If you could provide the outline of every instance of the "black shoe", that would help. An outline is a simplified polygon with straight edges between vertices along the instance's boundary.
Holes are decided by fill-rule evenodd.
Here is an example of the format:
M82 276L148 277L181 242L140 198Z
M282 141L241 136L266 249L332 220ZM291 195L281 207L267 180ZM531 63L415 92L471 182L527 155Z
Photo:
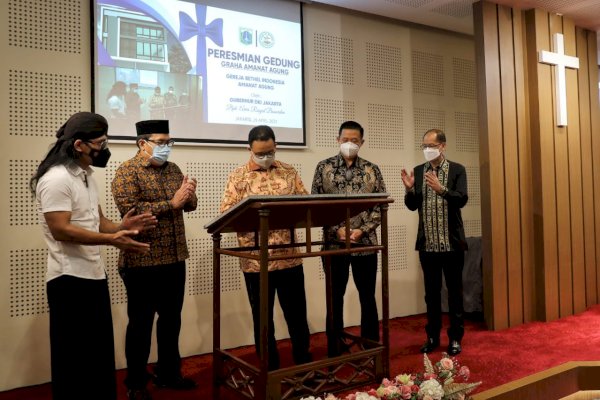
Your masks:
M190 378L179 376L175 378L169 379L165 379L158 375L153 378L154 385L161 388L168 388L178 390L189 390L193 389L197 387L197 383Z
M439 340L440 339L436 340L432 338L427 338L426 342L423 345L420 349L421 354L422 353L430 353L438 347L439 347Z
M147 389L129 389L127 392L128 399L131 400L152 400L152 398Z
M448 354L453 356L461 353L462 349L460 342L456 340L451 340L448 346L447 351Z

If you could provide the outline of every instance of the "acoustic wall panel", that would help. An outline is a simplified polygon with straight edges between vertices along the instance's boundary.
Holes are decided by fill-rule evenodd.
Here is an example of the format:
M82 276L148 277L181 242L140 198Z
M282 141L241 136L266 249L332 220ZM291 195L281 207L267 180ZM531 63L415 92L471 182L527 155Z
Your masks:
M453 0L432 8L431 11L437 13L457 18L464 18L468 17L472 15L472 0Z
M446 133L446 111L442 110L415 107L413 111L414 127L414 149L417 151L421 151L421 146L423 142L423 137L426 132L431 129L440 129Z
M444 96L445 91L444 88L445 84L444 75L444 58L442 55L424 51L412 50L412 64L413 92L419 94L426 94L440 96Z
M413 238L409 238L407 232L407 226L403 225L393 225L389 227L388 232L389 248L388 253L389 271L408 271L408 253L413 250ZM379 265L381 265L381 255L378 258Z
M393 164L389 164L378 164L379 167L383 176L387 191L395 201L389 205L389 210L406 210L406 207L404 203L404 199L405 189L401 179L401 170L406 167L402 165Z
M482 232L481 231L481 220L477 219L463 219L464 228L466 237L476 237L481 236Z
M8 0L8 42L10 46L30 48L40 50L53 51L79 54L82 50L82 43L86 43L81 36L81 24L82 4L80 0L64 0L60 1L44 0Z
M207 219L208 222L220 215L219 210L225 188L229 174L240 165L235 163L225 162L216 162L200 163L188 162L185 169L188 175L194 177L198 180L198 184L196 193L198 198L198 206L196 211L191 213L186 213L188 218L197 219Z
M365 134L366 145L371 149L404 150L404 125L403 110L402 106L383 104L378 104L368 103L368 130Z
M11 318L19 317L31 316L48 313L48 307L46 293L46 281L45 283L47 260L47 249L43 248L34 249L11 249L9 253L9 266L8 273L9 289L8 294L10 307L9 312Z
M37 72L12 69L8 71L8 131L10 135L25 136L54 137L56 131L66 120L72 114L82 110L82 103L83 89L81 76L60 74L60 73Z
M481 206L480 187L480 172L478 167L472 166L465 166L467 176L468 194L469 198L468 201L467 206Z
M319 98L314 99L314 110L315 125L314 129L315 145L320 148L326 148L330 149L338 147L337 140L340 125L343 121L356 119L356 106L354 101L348 100L342 100Z
M35 173L41 160L9 160L9 187L8 191L9 205L9 225L14 226L37 225L39 221L36 209L34 193L30 191L30 179Z
M431 3L436 0L384 0L385 2L405 7L418 8L423 7Z
M191 296L213 294L213 243L212 238L208 238L194 239L188 240L188 246L190 253L190 257L187 262L187 288L186 293ZM241 290L245 287L242 283L243 279L243 275L240 268L239 258L221 255L221 272L220 276L221 284L221 292L236 292ZM237 246L237 237L233 234L224 234L221 243L221 247L233 247Z
M111 301L111 304L127 304L127 295L125 286L119 273L118 262L120 250L111 246L106 246L102 248L103 255L103 259L105 263Z
M476 70L474 61L455 57L452 57L452 64L453 88L453 95L458 98L470 99L471 100L476 100L477 96L476 83Z
M315 64L313 74L315 80L328 83L337 83L347 85L353 85L355 80L354 75L353 57L354 51L353 41L351 39L315 33L313 40L314 44Z
M479 149L478 118L476 113L468 112L454 112L456 128L456 150L460 152L470 152L477 153Z
M388 90L403 90L402 65L402 52L401 48L385 45L378 43L374 43L366 42L366 49L367 87Z

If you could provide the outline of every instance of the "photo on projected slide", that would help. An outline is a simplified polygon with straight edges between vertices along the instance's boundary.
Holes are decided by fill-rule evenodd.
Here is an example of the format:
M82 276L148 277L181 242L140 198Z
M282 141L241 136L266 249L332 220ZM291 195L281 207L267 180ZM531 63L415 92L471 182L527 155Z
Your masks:
M93 0L95 26L94 111L109 118L109 136L118 139L135 139L135 122L146 119L168 119L172 137L181 142L205 144L246 145L248 132L252 126L264 124L274 127L280 145L305 146L304 121L302 47L299 4L293 4L292 11L274 12L272 5L291 6L286 2L271 0L244 1L228 0L216 2L219 7L192 1L172 0ZM259 4L263 1L263 7L249 8L249 3Z

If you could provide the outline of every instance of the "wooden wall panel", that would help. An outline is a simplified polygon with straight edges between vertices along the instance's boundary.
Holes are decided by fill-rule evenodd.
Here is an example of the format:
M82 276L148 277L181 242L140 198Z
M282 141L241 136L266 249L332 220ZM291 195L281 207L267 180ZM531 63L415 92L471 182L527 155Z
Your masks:
M486 2L474 4L475 30L480 109L480 146L484 267L484 296L486 320L492 329L516 325L533 320L551 320L578 312L598 302L600 279L600 163L600 135L593 135L600 127L600 112L597 93L598 71L595 61L597 44L594 33L577 29L571 20L540 10L523 11ZM537 61L540 50L555 51L552 38L554 33L563 33L566 54L579 57L586 66L578 70L566 69L568 126L556 126L555 106L557 100L554 90L557 68Z
M529 322L535 320L535 308L537 297L534 282L535 276L533 222L533 193L534 189L532 183L531 143L529 127L529 105L527 85L527 69L524 62L526 53L525 28L523 13L517 10L513 10L513 23L515 70L515 87L517 110L517 118L519 170L519 185L521 216L521 247L523 274L522 280L523 292L523 322Z
M554 121L552 125L554 142L554 151L555 161L554 165L555 185L556 205L558 264L557 276L549 277L554 285L554 278L558 284L558 297L559 317L572 314L572 287L571 264L571 248L569 192L569 168L567 134L567 127L556 127L556 118L549 121ZM536 53L541 49L553 51L552 38L555 33L562 33L562 18L556 14L541 13L549 16L549 33L547 46L535 49ZM547 87L554 88L557 80L557 67L539 63L540 68L546 69L550 72L551 80ZM552 91L552 103L549 109L554 112L558 100ZM539 166L547 175L552 175L543 164ZM551 218L548 214L543 218ZM539 134L544 135L543 131Z
M480 175L487 178L481 180L481 196L482 210L482 233L484 281L484 302L486 321L490 329L502 329L508 327L508 307L506 261L506 235L505 222L506 218L504 201L496 201L496 195L504 200L504 178L503 165L501 116L498 111L501 107L500 74L496 5L484 2L474 4L475 24L476 36L476 50L479 55L477 59L480 114L479 123L481 135L480 146Z
M570 206L571 252L571 281L570 290L572 297L572 306L566 315L584 311L586 307L585 290L584 244L583 221L583 194L581 170L581 142L579 114L578 84L577 80L578 70L568 68L566 72L567 106L568 123L567 130L569 185L568 190ZM577 55L575 26L572 20L563 19L563 31L565 46L565 53L571 55Z
M596 263L595 267L596 275L596 303L600 301L600 273L597 272L600 265L600 159L598 156L600 153L600 108L598 96L598 81L597 50L598 46L597 39L597 35L593 32L587 31L588 51L588 70L590 93L589 108L589 114L592 136L592 152L595 156L593 159L593 174L595 223L596 241Z
M594 180L592 142L590 111L588 107L582 106L580 112L581 164L581 173L584 183L582 187L582 203L584 238L585 282L585 294L586 304L595 304L597 300L596 291L596 241L594 213ZM577 51L580 62L578 85L579 95L579 103L583 105L590 104L590 87L589 70L587 30L578 27L576 31Z
M518 131L517 126L515 80L515 65L512 8L497 6L498 24L502 103L502 118L504 166L506 217L506 236L508 302L509 326L517 325L523 322L523 299L521 245L521 233L519 175Z

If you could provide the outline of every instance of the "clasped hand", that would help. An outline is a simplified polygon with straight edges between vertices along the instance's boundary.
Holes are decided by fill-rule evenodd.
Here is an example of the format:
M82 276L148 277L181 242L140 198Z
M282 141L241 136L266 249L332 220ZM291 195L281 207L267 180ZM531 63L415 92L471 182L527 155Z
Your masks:
M171 200L172 205L174 209L178 209L183 208L186 203L194 197L197 185L197 180L194 178L189 178L187 175L183 177L182 183L180 187L175 194Z
M353 242L357 242L362 237L363 233L363 231L359 229L351 229L350 232L350 241ZM346 240L346 227L342 227L337 230L337 235L339 240L344 241Z

